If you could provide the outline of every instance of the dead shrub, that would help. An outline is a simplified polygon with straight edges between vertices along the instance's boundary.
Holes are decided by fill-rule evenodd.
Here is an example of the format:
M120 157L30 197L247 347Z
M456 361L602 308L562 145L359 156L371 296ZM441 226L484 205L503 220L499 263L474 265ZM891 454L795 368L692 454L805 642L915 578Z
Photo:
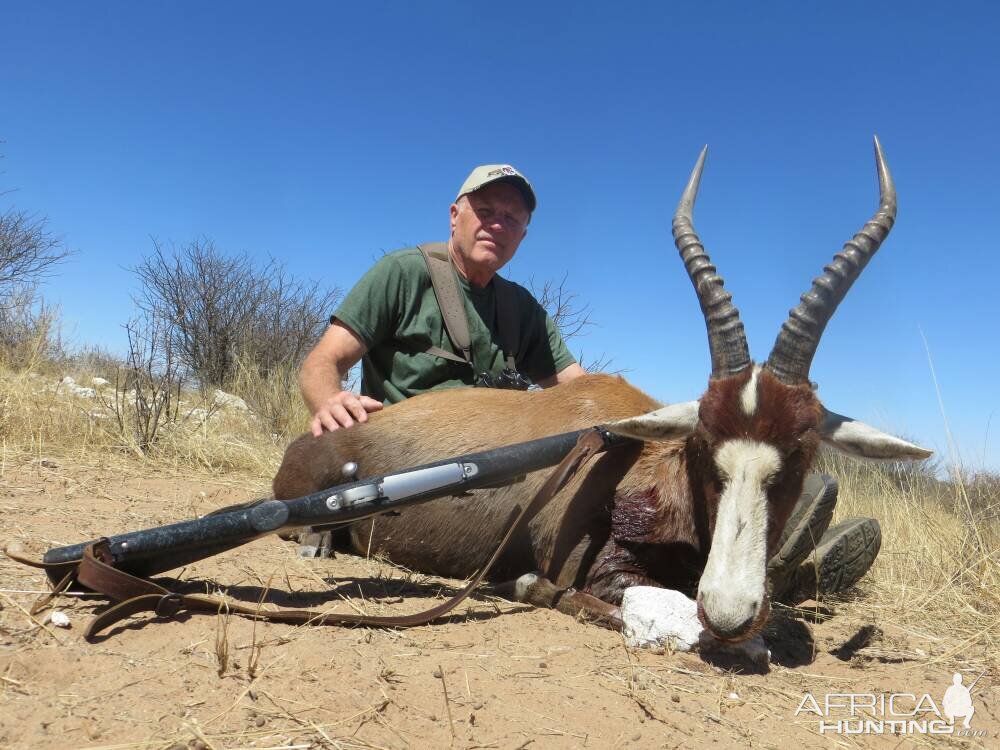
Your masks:
M204 384L225 388L234 377L238 357L249 363L263 378L291 366L296 367L321 334L340 295L337 288L328 289L294 279L282 265L273 259L262 265L256 263L246 254L228 255L218 250L210 240L200 239L181 247L167 248L155 241L153 252L134 269L143 289L136 301L141 308L165 323L165 335L181 363Z
M0 293L0 360L10 370L21 371L51 369L65 358L65 352L58 329L58 309L44 303L33 284Z
M580 300L579 295L568 288L566 283L569 276L565 275L558 283L550 279L538 285L532 277L527 286L540 305L544 308L559 330L563 340L567 342L580 336L584 336L589 328L596 325L591 318L591 309L588 303ZM600 353L594 358L586 358L582 351L578 357L579 364L587 371L593 373L603 372L613 374L621 374L624 370L612 368L612 358L605 353Z
M74 370L92 376L98 376L112 382L117 373L125 364L125 360L120 356L99 345L86 345L72 352L68 357L68 365Z
M103 397L105 405L113 415L120 435L126 445L142 454L148 454L156 443L166 424L178 422L180 396L184 378L161 320L154 317L134 320L125 325L129 349L124 366L116 370L115 387L110 396Z
M55 329L56 315L54 309L44 304L38 293L39 283L69 254L49 231L45 219L11 208L0 213L0 355L8 366L24 368L62 352Z

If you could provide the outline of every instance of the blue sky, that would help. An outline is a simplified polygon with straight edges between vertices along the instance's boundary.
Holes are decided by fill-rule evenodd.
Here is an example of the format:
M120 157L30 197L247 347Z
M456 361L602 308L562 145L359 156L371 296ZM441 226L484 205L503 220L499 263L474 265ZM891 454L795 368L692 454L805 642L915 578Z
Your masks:
M75 254L45 286L46 298L60 305L70 340L120 349L136 285L128 269L153 247L151 238L179 243L207 235L222 249L281 259L295 274L348 288L383 251L446 236L448 204L472 165L510 161L531 178L540 200L530 231L507 275L519 281L559 279L589 303L596 326L572 347L589 358L605 352L638 385L664 401L699 396L710 371L705 333L695 297L670 238L671 213L700 148L709 143L709 156L695 217L697 228L741 310L755 358L765 359L783 318L825 263L877 208L871 137L878 132L898 186L898 225L828 326L811 373L827 406L947 452L944 426L921 333L925 336L963 464L1000 470L1000 362L995 335L1000 141L999 12L995 4L839 3L282 3L4 3L0 111L3 203L43 215Z

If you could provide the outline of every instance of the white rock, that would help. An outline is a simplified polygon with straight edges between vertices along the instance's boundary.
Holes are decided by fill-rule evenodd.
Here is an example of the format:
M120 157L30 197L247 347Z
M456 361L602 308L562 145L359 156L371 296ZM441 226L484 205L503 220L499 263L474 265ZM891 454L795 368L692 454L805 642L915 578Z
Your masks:
M97 392L92 388L84 387L77 385L75 380L70 376L64 376L56 387L56 392L64 391L75 396L87 398L94 398Z
M69 617L63 612L59 610L55 610L51 612L49 619L52 625L62 628L69 628L71 625Z
M621 615L624 625L623 633L627 644L633 647L652 647L668 645L680 651L689 651L698 643L703 627L697 618L697 604L679 591L654 587L636 586L625 590L621 606Z
M109 381L103 378L99 377L93 377L91 380L91 385L97 388L105 387L110 385Z
M696 602L678 591L653 587L637 586L625 589L621 607L621 617L624 625L623 632L627 645L634 647L647 647L670 646L678 651L689 651L697 648L701 651L733 655L763 666L770 662L770 653L763 638L759 635L740 643L729 643L721 642L702 626L698 618Z
M242 398L225 392L216 388L214 392L214 404L221 407L233 408L244 411L248 410L248 406Z

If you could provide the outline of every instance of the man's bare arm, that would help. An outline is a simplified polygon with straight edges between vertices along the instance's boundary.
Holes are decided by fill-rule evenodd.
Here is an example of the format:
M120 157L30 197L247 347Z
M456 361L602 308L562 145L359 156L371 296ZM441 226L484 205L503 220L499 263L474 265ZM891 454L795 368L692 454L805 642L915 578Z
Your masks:
M343 390L343 380L349 370L367 352L367 347L354 331L336 319L303 362L299 375L300 389L308 407L314 416L311 426L312 435L320 436L324 429L331 431L367 421L367 413L382 409L381 403L367 396L362 396Z
M573 363L554 375L539 380L537 384L545 388L551 387L569 381L586 374L586 370L577 363Z

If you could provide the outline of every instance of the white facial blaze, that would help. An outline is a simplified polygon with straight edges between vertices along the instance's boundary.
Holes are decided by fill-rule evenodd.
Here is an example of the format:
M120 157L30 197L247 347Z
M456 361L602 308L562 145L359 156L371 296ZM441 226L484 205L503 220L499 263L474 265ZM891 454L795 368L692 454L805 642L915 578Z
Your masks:
M736 630L739 625L756 616L765 597L766 585L767 523L768 512L766 491L768 484L781 467L781 456L774 447L757 441L738 439L725 442L717 451L714 459L723 481L723 491L720 498L711 548L706 567L699 585L699 593L708 621L722 630Z
M752 372L750 379L741 391L740 400L741 407L745 415L752 416L756 413L758 406L758 398L757 391L758 379L761 368L760 365L755 365Z

